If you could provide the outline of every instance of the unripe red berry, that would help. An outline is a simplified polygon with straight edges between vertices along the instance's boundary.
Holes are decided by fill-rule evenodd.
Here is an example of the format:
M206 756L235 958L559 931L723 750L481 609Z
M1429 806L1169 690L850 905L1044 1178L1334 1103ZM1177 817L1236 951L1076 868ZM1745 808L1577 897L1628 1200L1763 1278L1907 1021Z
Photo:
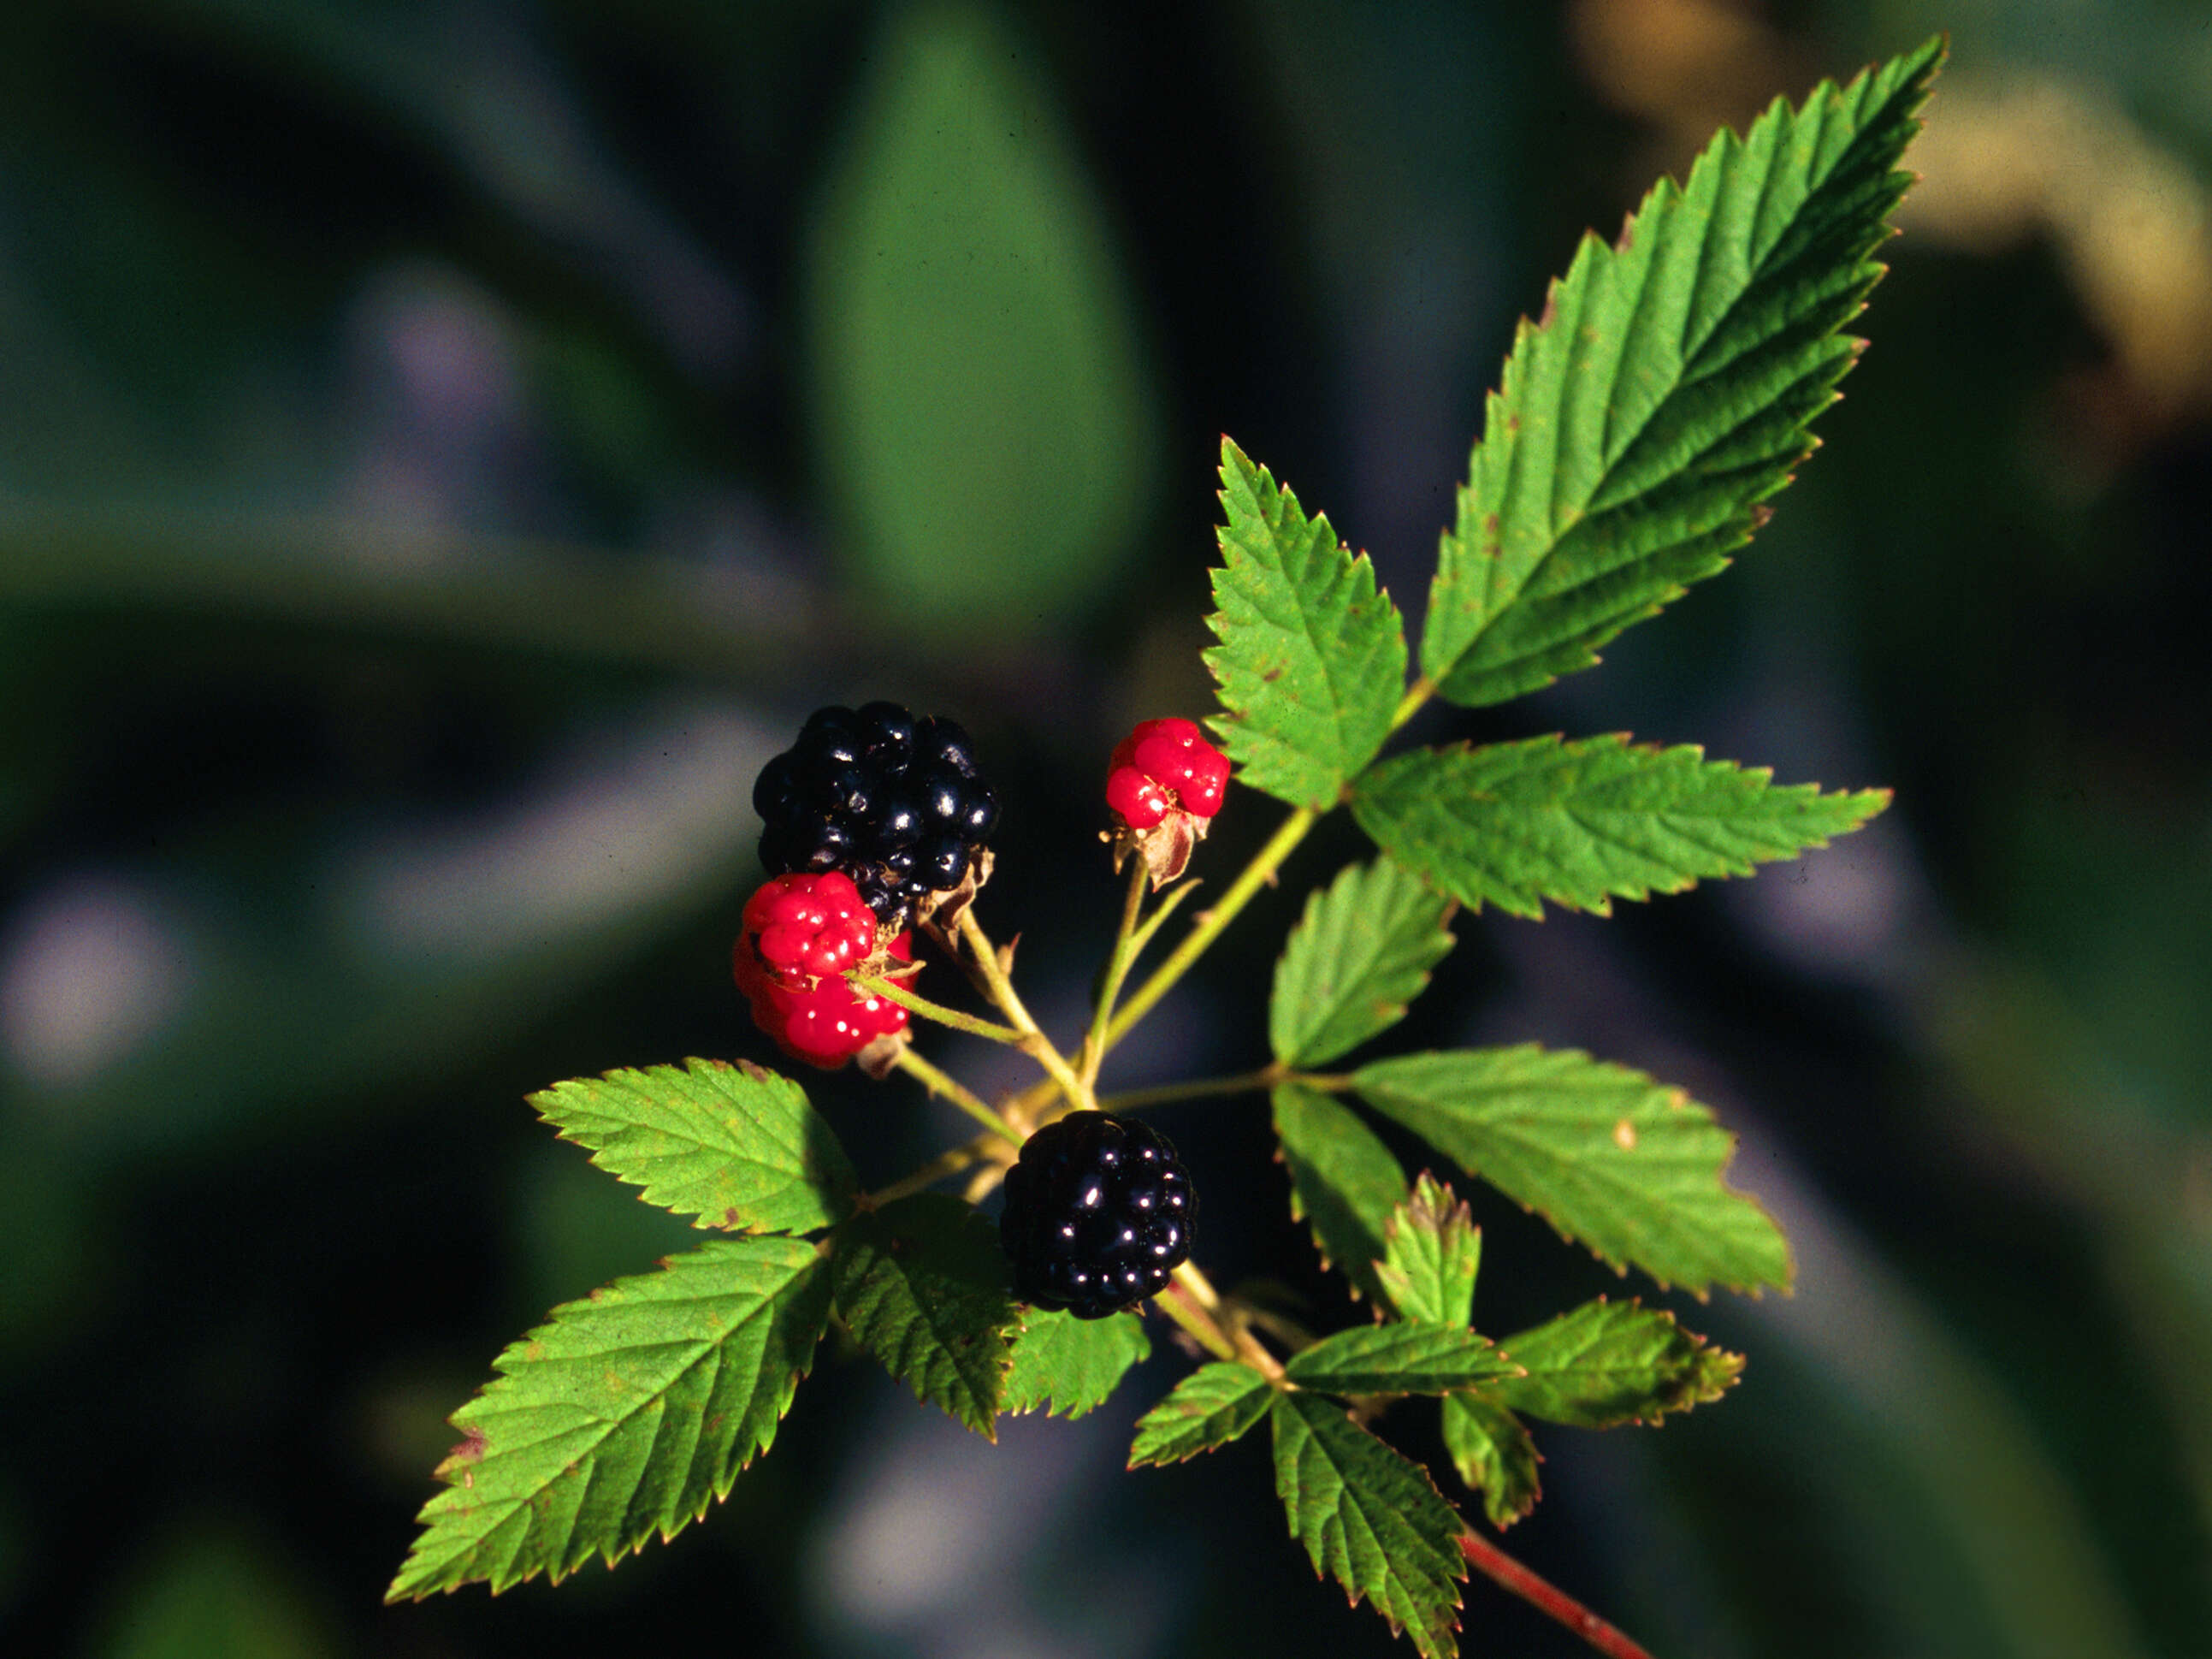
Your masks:
M879 1038L906 1030L908 1011L889 999L860 993L841 975L823 976L810 987L797 988L781 981L751 948L750 937L738 941L734 958L735 982L746 997L757 1025L792 1057L824 1069L836 1069ZM890 941L888 954L899 962L911 962L911 935L903 932Z
M1139 722L1113 751L1107 783L1107 803L1131 829L1142 831L1157 826L1170 811L1180 809L1200 818L1211 818L1219 810L1230 771L1229 763L1190 720L1171 717Z
M794 991L806 989L817 979L838 976L866 960L875 949L878 931L875 916L850 878L839 872L785 875L773 878L757 891L744 908L744 923L748 942L769 975Z

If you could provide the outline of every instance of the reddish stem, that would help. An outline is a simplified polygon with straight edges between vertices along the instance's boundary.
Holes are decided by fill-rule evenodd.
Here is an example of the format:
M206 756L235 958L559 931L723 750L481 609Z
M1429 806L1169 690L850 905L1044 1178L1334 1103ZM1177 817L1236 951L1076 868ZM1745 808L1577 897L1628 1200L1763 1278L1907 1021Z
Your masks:
M1652 1659L1648 1651L1612 1626L1498 1547L1470 1531L1461 1535L1458 1542L1469 1564L1505 1589L1519 1596L1570 1630L1608 1659Z

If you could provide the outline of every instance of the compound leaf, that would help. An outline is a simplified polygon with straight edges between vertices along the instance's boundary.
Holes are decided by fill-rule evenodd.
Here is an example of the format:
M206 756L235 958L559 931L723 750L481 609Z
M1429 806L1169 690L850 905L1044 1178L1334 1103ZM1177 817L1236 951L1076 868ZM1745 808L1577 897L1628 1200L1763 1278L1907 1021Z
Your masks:
M1290 1174L1291 1218L1309 1221L1323 1261L1341 1267L1358 1293L1380 1295L1374 1265L1385 1255L1389 1218L1408 1189L1397 1158L1354 1113L1324 1093L1300 1085L1285 1083L1273 1088L1272 1098L1280 1156Z
M1030 1310L1012 1347L1012 1366L1006 1384L1003 1409L1019 1413L1046 1408L1048 1414L1075 1419L1095 1408L1110 1396L1129 1369L1150 1356L1151 1342L1140 1319L1133 1312L1120 1312L1098 1320L1080 1320L1066 1312Z
M716 1241L563 1306L495 1360L495 1379L452 1418L466 1437L435 1472L447 1485L420 1512L421 1533L386 1598L393 1601L480 1581L497 1591L543 1572L557 1580L597 1554L611 1564L657 1533L665 1540L727 1492L738 1473L768 1446L814 1352L830 1312L829 1278L814 1247L795 1239L763 1237Z
M1012 1298L1009 1270L992 1224L971 1206L947 1194L922 1192L847 1221L830 1236L836 1309L856 1340L924 1401L936 1405L977 1432L995 1441L994 1420L1005 1396L1018 1311Z
M1356 1328L1334 1333L1292 1356L1285 1367L1286 1376L1302 1389L1344 1395L1383 1393L1443 1393L1511 1376L1519 1367L1490 1342L1465 1326L1407 1321Z
M1713 1282L1738 1291L1789 1285L1791 1268L1786 1241L1765 1212L1722 1179L1735 1144L1705 1107L1638 1072L1571 1051L1531 1046L1401 1055L1373 1063L1355 1073L1355 1085L1369 1104L1425 1139L1469 1173L1488 1182L1620 1270L1633 1264L1664 1285L1680 1285L1702 1296Z
M1510 1339L1502 1346L1527 1374L1482 1387L1481 1394L1504 1407L1544 1420L1587 1428L1605 1428L1633 1422L1656 1424L1663 1414L1717 1400L1737 1380L1744 1363L1742 1356L1713 1346L1680 1327L1669 1312L1601 1298Z
M1311 1067L1334 1060L1395 1024L1429 981L1430 971L1451 949L1453 939L1446 926L1455 905L1386 858L1346 867L1327 890L1313 894L1276 967L1269 1009L1270 1042L1276 1059L1288 1067Z
M1463 1482L1481 1494L1486 1515L1493 1525L1502 1528L1529 1514L1541 1495L1538 1466L1541 1460L1525 1426L1506 1407L1483 1398L1460 1393L1443 1401L1442 1432L1447 1451Z
M839 1142L794 1081L746 1062L732 1064L693 1058L676 1066L611 1071L600 1078L562 1081L529 1097L538 1113L567 1139L590 1149L593 1164L641 1189L645 1200L696 1219L695 1226L754 1232L801 1232L836 1224L850 1213L855 1175Z
M1324 810L1336 803L1344 783L1372 759L1387 735L1405 683L1407 647L1396 608L1377 586L1370 562L1342 546L1325 518L1308 519L1292 495L1224 437L1221 473L1226 524L1218 533L1224 562L1212 573L1215 611L1207 622L1221 642L1204 653L1226 713L1209 720L1243 782L1294 805Z
M1261 1419L1274 1391L1266 1377L1255 1369L1239 1364L1216 1361L1193 1372L1138 1422L1129 1468L1185 1461L1235 1441Z
M1417 1178L1412 1195L1395 1210L1386 1228L1386 1256L1375 1271L1390 1304L1403 1319L1466 1328L1471 1322L1473 1298L1480 1267L1481 1238L1468 1206L1425 1170Z
M1778 99L1741 139L1724 131L1698 159L1684 187L1662 180L1629 220L1614 246L1587 237L1536 324L1522 323L1459 495L1455 526L1443 538L1421 647L1422 670L1447 699L1471 706L1500 702L1596 662L1596 648L1722 568L1763 520L1762 501L1780 489L1815 444L1808 430L1864 343L1842 332L1883 270L1872 256L1891 233L1886 221L1911 180L1896 168L1943 52L1934 40L1837 88L1826 82L1796 110Z
M1680 892L1700 878L1750 874L1755 863L1788 857L1858 827L1889 803L1887 790L1821 793L1816 785L1774 787L1770 770L1705 759L1698 747L1632 745L1621 734L1568 743L1555 735L1507 744L1415 750L1372 769L1354 785L1352 810L1364 830L1396 861L1471 908L1488 902L1516 915L1540 917L1543 902L1607 915L1613 897L1643 900L1654 891Z
M1457 1542L1464 1524L1422 1468L1352 1421L1340 1407L1315 1394L1275 1394L1271 1415L1277 1485L1293 1534L1304 1544L1317 1571L1335 1577L1353 1605L1366 1598L1396 1631L1403 1626L1425 1659L1452 1659L1466 1561Z

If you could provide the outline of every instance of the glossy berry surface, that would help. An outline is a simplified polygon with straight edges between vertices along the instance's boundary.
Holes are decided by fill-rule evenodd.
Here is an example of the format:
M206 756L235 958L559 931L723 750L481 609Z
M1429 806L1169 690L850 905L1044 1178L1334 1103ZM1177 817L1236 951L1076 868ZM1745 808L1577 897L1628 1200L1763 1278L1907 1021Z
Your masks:
M796 988L780 979L776 969L760 957L750 933L737 942L733 960L735 983L747 999L756 1024L792 1057L823 1069L836 1069L877 1039L904 1030L909 1019L907 1010L887 999L859 994L842 975L823 976L810 987ZM889 955L900 961L911 961L910 936L901 933L888 945Z
M1031 1136L1006 1176L1000 1237L1012 1265L1017 1297L1041 1309L1067 1311L1080 1319L1098 1319L1158 1293L1189 1254L1195 1201L1188 1176L1167 1140L1146 1125L1084 1110L1061 1118Z
M1151 830L1178 807L1200 817L1212 818L1220 807L1231 769L1227 758L1207 741L1194 721L1172 717L1139 722L1112 753L1106 787L1108 804L1132 830Z
M949 720L915 717L900 705L873 702L857 709L831 706L810 716L793 746L766 764L755 785L753 800L763 823L759 854L771 873L840 872L850 879L878 920L903 926L916 898L959 886L997 823L996 795L977 773L971 742L962 727Z
M877 920L850 879L838 872L777 876L757 890L744 908L744 926L755 955L769 976L790 989L808 989L817 979L837 976L865 962L875 950Z

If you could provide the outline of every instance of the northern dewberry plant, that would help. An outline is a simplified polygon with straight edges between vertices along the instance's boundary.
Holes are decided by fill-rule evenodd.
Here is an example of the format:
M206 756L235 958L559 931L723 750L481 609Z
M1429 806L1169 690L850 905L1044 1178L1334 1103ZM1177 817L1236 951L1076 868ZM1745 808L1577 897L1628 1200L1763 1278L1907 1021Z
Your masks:
M976 913L997 805L963 732L885 703L820 713L760 781L770 882L746 908L736 968L759 1025L798 1060L904 1073L978 1120L985 1133L872 1193L797 1082L754 1064L700 1060L560 1084L533 1098L544 1117L645 1198L723 1236L556 1312L495 1361L496 1378L453 1417L462 1433L390 1597L564 1574L699 1519L770 1441L833 1318L916 1393L988 1438L1001 1411L1088 1412L1149 1352L1155 1313L1206 1358L1139 1422L1132 1466L1192 1458L1267 1423L1289 1528L1315 1563L1430 1655L1452 1655L1470 1565L1615 1656L1642 1650L1508 1556L1381 1433L1415 1396L1436 1396L1453 1469L1494 1529L1527 1514L1540 1496L1529 1419L1598 1428L1646 1421L1719 1397L1743 1365L1653 1308L1603 1298L1495 1339L1471 1327L1480 1244L1465 1203L1432 1172L1409 1179L1360 1109L1425 1141L1442 1166L1493 1186L1618 1269L1696 1293L1788 1287L1790 1250L1769 1216L1723 1180L1732 1138L1682 1091L1614 1063L1531 1045L1376 1058L1325 1072L1395 1024L1449 946L1457 908L1597 910L1795 855L1864 823L1887 796L1773 785L1768 772L1611 736L1381 751L1426 701L1494 705L1595 663L1597 647L1727 563L1814 443L1808 431L1863 343L1843 332L1881 270L1874 258L1908 178L1897 169L1942 49L1937 41L1711 143L1682 185L1655 189L1611 246L1589 239L1512 349L1439 555L1414 677L1399 614L1367 562L1234 445L1224 442L1211 742L1188 720L1146 721L1099 769L1128 884L1087 1029L1064 1043L1038 1028ZM1188 1253L1203 1208L1167 1141L1127 1115L1174 1098L1267 1093L1296 1216L1375 1316L1351 1329L1317 1334L1215 1286ZM1099 1091L1104 1062L1329 811L1344 807L1381 850L1313 894L1275 969L1267 1062L1244 1075L1117 1096ZM1133 990L1131 975L1193 887L1182 875L1216 810L1255 810L1255 793L1291 809L1270 839ZM913 1034L933 1020L1025 1050L1044 1073L1028 1091L988 1103L917 1052ZM935 954L962 971L990 1014L965 1012L919 993ZM976 1204L1006 1181L1006 1236Z

